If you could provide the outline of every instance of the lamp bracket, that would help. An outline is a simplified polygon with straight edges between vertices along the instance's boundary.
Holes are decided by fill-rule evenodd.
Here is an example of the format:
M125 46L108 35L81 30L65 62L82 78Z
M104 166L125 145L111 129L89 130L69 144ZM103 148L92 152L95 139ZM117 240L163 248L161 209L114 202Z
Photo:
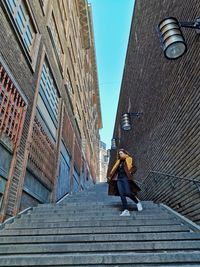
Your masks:
M142 113L144 112L130 112L129 114L133 116L137 116L137 117L144 114Z
M194 28L199 35L200 33L200 17L199 17L193 22L179 22L180 27L190 28Z
M120 138L118 137L114 137L111 139L120 140Z

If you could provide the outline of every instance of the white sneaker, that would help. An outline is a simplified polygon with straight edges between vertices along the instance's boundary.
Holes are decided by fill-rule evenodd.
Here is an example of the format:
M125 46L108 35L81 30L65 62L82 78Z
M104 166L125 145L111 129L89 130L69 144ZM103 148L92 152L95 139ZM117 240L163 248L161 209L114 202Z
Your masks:
M130 216L130 212L126 209L119 215L122 216Z
M139 202L136 204L137 206L138 211L142 211L143 209L141 202Z

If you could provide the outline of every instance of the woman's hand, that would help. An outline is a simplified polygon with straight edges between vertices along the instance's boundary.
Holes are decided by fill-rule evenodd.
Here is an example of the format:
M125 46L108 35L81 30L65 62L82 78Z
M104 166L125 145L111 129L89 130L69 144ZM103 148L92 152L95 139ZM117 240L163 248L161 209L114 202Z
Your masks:
M107 177L107 183L110 183L111 179L111 177Z

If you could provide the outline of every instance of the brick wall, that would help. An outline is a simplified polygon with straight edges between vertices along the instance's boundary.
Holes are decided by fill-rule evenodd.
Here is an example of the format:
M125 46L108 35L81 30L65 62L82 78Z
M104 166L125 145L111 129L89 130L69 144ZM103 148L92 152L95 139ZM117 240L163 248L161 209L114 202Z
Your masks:
M13 11L12 1L2 0L0 4L0 60L2 58L26 100L27 109L21 138L18 149L13 152L5 190L3 204L0 208L0 221L4 220L6 216L16 215L19 210L38 202L42 203L55 200L53 195L56 191L56 182L59 178L60 150L63 137L65 145L70 157L70 165L69 180L73 178L74 165L79 173L82 173L81 167L82 153L81 140L84 128L86 134L87 142L91 141L90 146L92 151L98 147L95 140L89 140L89 133L95 133L99 139L98 131L99 127L97 119L101 121L100 108L95 119L95 128L90 127L84 122L93 119L90 115L97 107L90 100L89 94L94 91L98 94L95 82L97 78L93 71L96 67L95 57L90 58L90 48L94 54L94 47L84 49L81 40L82 30L79 16L86 16L84 10L81 14L76 1L61 1L47 0L42 6L42 1L28 1L24 0L23 11L29 19L32 33L30 45L22 33L26 29L18 29L25 24L15 26L16 19L20 17L20 12ZM40 88L40 80L44 60L47 67L52 75L50 79L56 89L56 99L50 107L47 102L43 103L38 95ZM60 102L55 113L56 121L55 126L51 117L54 107ZM61 114L61 105L64 106L65 113ZM84 65L85 60L89 64L89 70ZM83 9L87 8L87 0L83 5ZM88 111L82 112L88 103ZM47 74L43 74L43 79L47 79ZM90 166L84 157L85 165ZM0 139L2 139L2 132L0 128ZM0 99L0 107L4 104ZM91 37L87 31L87 38ZM63 117L63 128L61 122ZM53 99L49 96L48 100ZM51 168L47 167L50 163Z
M180 59L173 61L165 59L161 49L158 35L156 29L157 24L164 18L168 16L174 16L180 21L191 21L198 17L200 8L200 2L197 0L191 2L183 0L180 6L180 1L176 0L172 1L138 0L135 7L127 53L116 121L114 132L114 136L119 136L120 115L124 112L144 112L140 118L132 117L133 129L129 132L125 132L121 131L121 137L119 146L127 149L134 155L138 170L136 176L137 180L144 180L147 178L143 188L143 197L146 199L154 199L157 201L162 201L168 204L190 218L199 223L200 219L199 207L200 205L200 194L192 181L184 182L182 178L194 179L199 180L200 170L199 164L200 160L200 122L199 104L200 98L200 78L199 74L200 66L200 49L199 36L191 29L182 29L188 46L188 52ZM115 152L113 150L111 161L115 158ZM147 187L152 191L147 193ZM175 188L170 186L174 183ZM156 196L159 191L160 197ZM176 191L176 195L173 194L174 190ZM181 177L176 179L174 176Z
M8 216L13 214L13 211L16 206L16 201L17 189L19 185L21 172L22 172L25 148L29 127L33 101L36 84L36 75L34 75L30 66L27 62L25 57L19 44L17 37L13 28L10 24L7 16L5 16L6 13L2 3L1 2L0 11L0 25L1 23L0 32L1 40L0 45L0 49L3 60L5 61L15 80L19 85L22 91L26 97L28 101L27 110L25 118L23 130L19 148L18 153L17 151L16 165L10 185L10 189L8 193L5 205L7 206L7 212L6 212ZM35 72L36 74L38 70L38 66L37 65ZM39 56L40 58L40 51Z

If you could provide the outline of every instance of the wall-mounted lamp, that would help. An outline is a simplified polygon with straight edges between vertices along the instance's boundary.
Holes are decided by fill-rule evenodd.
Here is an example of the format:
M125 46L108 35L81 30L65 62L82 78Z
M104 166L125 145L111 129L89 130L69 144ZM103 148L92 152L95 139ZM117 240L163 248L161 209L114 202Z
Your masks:
M138 117L144 113L140 112L130 112L128 113L123 113L121 116L121 126L122 130L127 131L131 130L132 129L131 116L136 116Z
M158 25L158 30L160 37L160 39L164 53L165 57L169 59L176 59L180 57L187 51L187 47L183 34L181 30L181 27L192 28L196 29L196 33L200 34L200 18L198 18L193 22L179 22L176 18L172 17L170 17L163 19Z
M119 140L119 138L112 138L111 141L111 149L117 149L117 140Z

